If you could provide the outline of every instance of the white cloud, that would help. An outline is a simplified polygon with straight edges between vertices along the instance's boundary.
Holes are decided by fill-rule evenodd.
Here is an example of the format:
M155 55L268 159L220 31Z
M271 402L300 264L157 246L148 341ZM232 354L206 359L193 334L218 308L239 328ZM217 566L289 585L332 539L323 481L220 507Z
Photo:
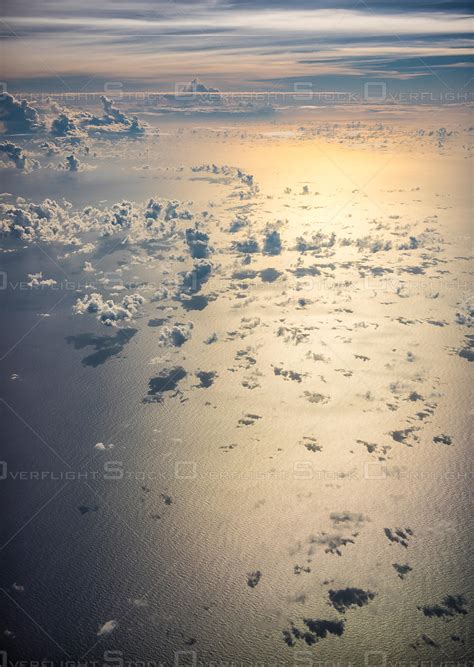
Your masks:
M35 274L28 274L29 282L27 283L30 287L53 286L58 282L53 279L43 279L42 272L39 272Z
M99 626L98 633L97 631L97 636L101 636L108 635L114 630L115 630L119 623L115 620L106 621L103 625Z
M137 293L125 296L120 303L115 303L112 299L104 300L101 294L94 292L84 296L81 300L79 297L73 307L73 314L83 315L87 313L95 314L98 321L107 326L116 326L117 322L130 320L138 314L138 309L145 301L144 297Z

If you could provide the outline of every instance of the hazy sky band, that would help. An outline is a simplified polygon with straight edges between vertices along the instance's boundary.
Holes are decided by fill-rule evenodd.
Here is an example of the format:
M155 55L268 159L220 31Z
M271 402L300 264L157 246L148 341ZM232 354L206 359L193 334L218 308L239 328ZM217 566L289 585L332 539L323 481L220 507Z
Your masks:
M439 86L453 89L468 81L472 58L472 18L465 3L427 2L295 2L290 10L280 2L247 2L225 3L220 1L191 3L175 2L120 2L109 0L99 3L42 1L29 7L27 3L7 3L2 23L4 81L43 80L46 87L55 74L66 80L80 77L113 80L131 80L148 88L171 89L178 82L200 77L224 90L287 87L296 79L336 85L360 77L405 81L429 77Z

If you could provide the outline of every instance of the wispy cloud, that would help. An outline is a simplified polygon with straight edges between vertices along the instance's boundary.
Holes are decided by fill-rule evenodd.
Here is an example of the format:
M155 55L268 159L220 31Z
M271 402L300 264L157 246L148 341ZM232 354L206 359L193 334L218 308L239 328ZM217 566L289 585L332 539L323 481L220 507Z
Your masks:
M94 76L118 80L129 79L168 89L176 83L198 74L228 89L246 88L265 81L289 79L293 77L383 75L389 78L405 79L433 74L433 68L456 70L467 66L469 56L471 17L463 8L464 3L452 2L453 11L447 11L445 2L410 2L408 11L401 12L404 3L359 3L357 10L349 9L351 3L343 1L317 3L298 2L290 9L278 2L203 2L190 4L181 2L137 2L132 5L114 0L85 4L70 0L59 3L54 0L44 0L30 9L25 3L7 3L7 12L2 25L3 38L8 38L8 56L3 75L5 80L50 76L52 70L62 76ZM409 68L403 66L406 59L412 59Z

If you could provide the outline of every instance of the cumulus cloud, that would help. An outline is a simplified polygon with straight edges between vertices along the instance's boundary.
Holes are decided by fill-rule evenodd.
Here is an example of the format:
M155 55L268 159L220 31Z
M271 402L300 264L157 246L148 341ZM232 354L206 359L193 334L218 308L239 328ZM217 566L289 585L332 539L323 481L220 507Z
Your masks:
M102 442L99 442L95 444L94 448L100 451L104 451L112 449L114 446L114 444L110 443L107 444Z
M265 235L264 239L263 250L264 254L273 255L278 255L281 253L282 245L280 234L277 230L268 230Z
M36 132L44 127L40 121L38 111L25 100L20 101L8 93L3 93L0 97L0 121L3 125L4 129L4 133L19 134L28 134Z
M100 99L102 104L104 113L102 117L88 115L87 117L82 120L82 126L86 128L90 134L104 134L111 137L118 135L141 136L145 131L145 126L139 122L135 116L129 117L117 108L112 100L103 95Z
M296 249L301 253L309 251L314 252L320 252L321 250L334 247L336 240L336 235L333 231L330 235L323 234L322 232L313 233L309 240L302 236L298 237L296 241Z
M192 321L187 323L177 323L172 326L164 326L160 334L160 345L166 347L180 347L191 337L193 326Z
M257 240L253 237L248 237L248 238L234 242L232 245L233 249L234 249L238 252L247 254L251 254L259 252L260 248Z
M138 314L139 306L145 302L144 297L137 293L125 296L120 303L115 303L112 299L108 300L104 300L101 294L96 292L86 295L82 299L79 297L73 307L74 314L82 315L88 313L95 314L98 321L107 326L116 326L117 322L130 320Z
M78 159L72 154L68 156L66 156L66 162L65 166L66 170L70 171L71 172L78 172L80 167L80 163Z
M192 271L184 272L182 282L182 288L185 293L189 293L198 292L210 276L213 266L211 262L206 260L198 260L194 263Z
M392 249L392 243L390 240L386 240L382 238L376 238L369 236L357 239L356 244L359 251L369 250L371 253L375 253L383 251L385 252Z
M103 95L100 99L102 103L104 111L104 117L113 119L114 121L122 123L127 123L128 119L126 115L117 108L112 100Z
M35 274L28 274L28 280L29 278L28 286L33 287L50 286L54 286L58 282L53 279L43 279L42 272L39 272Z
M195 77L192 81L179 87L178 94L181 92L186 93L219 93L218 89L212 87L208 87L203 83L196 78Z
M40 240L47 242L55 242L87 248L92 251L95 247L89 242L83 246L81 238L87 232L97 232L102 236L110 236L127 229L127 240L128 244L150 241L168 241L178 236L177 222L173 219L168 219L168 211L173 210L177 219L189 219L189 211L180 208L182 202L174 201L160 201L150 200L146 203L137 203L126 200L101 209L88 206L80 210L74 210L71 204L64 201L60 203L51 199L46 199L38 204L19 199L14 203L0 203L0 231L20 238L27 241ZM74 156L69 156L68 160L70 168L81 167Z
M189 228L185 232L185 239L191 255L195 259L203 259L209 256L209 237L206 233L197 229Z
M0 153L13 163L18 170L26 170L29 168L35 169L39 167L39 163L35 160L29 159L23 149L11 142L2 142L0 145Z
M0 153L4 154L10 160L15 164L16 168L21 170L25 168L26 158L23 152L22 148L10 142L2 142L0 145Z
M470 328L474 327L474 297L468 297L463 301L458 304L458 309L455 316L456 323Z
M73 143L78 143L89 135L93 137L105 137L109 139L125 137L140 137L145 133L146 127L134 116L129 116L118 108L112 100L103 95L100 99L104 115L100 116L86 111L76 111L72 109L60 109L56 107L54 110L60 113L51 121L50 132L52 136Z
M214 164L209 164L197 165L192 167L192 172L203 172L214 175L224 177L228 183L232 180L234 180L240 185L246 187L246 192L240 192L238 197L245 199L258 192L258 188L255 184L253 175L245 172L239 168L237 168L226 165L219 166L213 163Z
M108 635L114 630L115 630L119 623L115 620L106 621L103 625L99 626L98 633L97 631L97 636L103 636Z
M51 130L51 135L58 137L64 137L68 135L74 134L78 129L75 123L73 118L69 118L65 112L59 114L59 116L52 121Z

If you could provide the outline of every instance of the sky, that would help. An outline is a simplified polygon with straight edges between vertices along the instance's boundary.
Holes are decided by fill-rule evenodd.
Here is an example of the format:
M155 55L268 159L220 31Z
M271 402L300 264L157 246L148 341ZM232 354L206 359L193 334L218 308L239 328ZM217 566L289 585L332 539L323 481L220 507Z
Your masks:
M197 77L208 85L223 91L292 91L298 89L329 91L359 90L369 81L385 82L393 89L419 91L466 92L472 75L472 6L464 0L293 0L203 0L198 2L158 0L100 0L5 0L2 14L2 80L9 90L57 92L79 91L98 92L109 82L124 89L169 91Z

